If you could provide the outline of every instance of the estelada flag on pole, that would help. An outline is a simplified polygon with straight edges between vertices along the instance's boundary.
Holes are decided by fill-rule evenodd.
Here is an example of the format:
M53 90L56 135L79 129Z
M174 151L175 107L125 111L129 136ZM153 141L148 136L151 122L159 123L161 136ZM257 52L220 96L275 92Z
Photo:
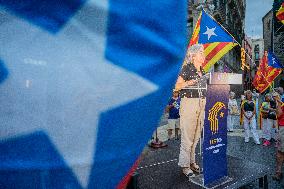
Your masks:
M203 10L202 11L196 24L195 27L192 37L190 41L189 46L191 46L195 44L203 44L205 52L206 58L206 59L203 65L203 70L208 71L212 65L213 65L220 59L229 51L234 47L237 45L236 41L222 26Z
M263 93L272 83L275 78L282 72L282 68L276 68L271 66L269 66L274 64L274 60L273 57L275 57L270 51L269 53L265 53L262 59L261 60L258 70L254 78L253 84L257 90L261 93Z
M279 9L276 13L276 17L282 22L283 25L284 23L284 2L283 2Z
M283 69L284 67L276 56L270 51L268 53L268 65L274 68L281 68Z

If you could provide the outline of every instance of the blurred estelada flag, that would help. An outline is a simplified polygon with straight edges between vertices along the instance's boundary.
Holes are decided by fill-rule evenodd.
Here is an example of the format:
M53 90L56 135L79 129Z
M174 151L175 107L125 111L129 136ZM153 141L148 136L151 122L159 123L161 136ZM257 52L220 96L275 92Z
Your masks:
M172 1L157 0L153 1L127 0L123 1L109 0L35 0L31 1L13 0L0 0L0 40L1 48L0 55L1 65L5 65L5 78L0 84L0 118L1 122L0 133L0 184L2 188L107 188L124 187L129 176L125 176L139 156L158 124L178 74L185 53L186 39L186 0Z
M197 21L192 37L190 41L189 46L191 46L195 44L203 44L206 57L205 61L203 65L203 70L208 71L212 65L213 65L235 46L237 45L236 40L218 23L214 20L214 18L209 15L208 15L203 9Z

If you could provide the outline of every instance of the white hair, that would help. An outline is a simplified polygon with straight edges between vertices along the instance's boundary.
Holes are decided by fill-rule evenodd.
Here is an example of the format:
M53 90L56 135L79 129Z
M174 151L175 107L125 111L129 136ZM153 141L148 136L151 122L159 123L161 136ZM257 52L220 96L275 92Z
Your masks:
M202 44L195 44L191 46L188 48L188 51L186 57L185 63L190 63L192 60L192 55L194 55L201 51L201 50L204 51L204 48Z
M232 90L229 94L230 96L235 97L235 94Z
M192 55L197 53L201 50L205 50L204 49L203 45L199 44L194 44L196 45L192 45L189 49L189 54Z

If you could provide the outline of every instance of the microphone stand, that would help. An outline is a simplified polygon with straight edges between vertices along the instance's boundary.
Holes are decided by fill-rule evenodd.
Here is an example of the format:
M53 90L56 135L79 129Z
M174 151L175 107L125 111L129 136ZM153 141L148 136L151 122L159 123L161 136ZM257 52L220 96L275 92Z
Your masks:
M155 139L151 142L149 146L155 149L166 147L168 146L168 145L159 140L158 135L158 131L157 133L158 127L155 132Z
M197 82L197 86L190 89L194 89L198 91L199 106L200 106L202 95L202 90L206 90L207 92L208 79L211 80L211 73L206 73L208 74L204 74L201 78L199 78ZM201 158L201 160L200 164L203 164L202 159L203 161L203 152L202 152L204 136L204 124L202 125L199 124L201 124L200 117L197 117L197 121L200 121L196 123L200 125L197 125L201 127L201 136L199 140L199 154ZM203 76L204 77L206 78L206 88L203 88L199 86L199 82L201 82ZM203 172L203 167L200 167L200 173L198 174L202 174ZM190 178L189 179L190 181Z

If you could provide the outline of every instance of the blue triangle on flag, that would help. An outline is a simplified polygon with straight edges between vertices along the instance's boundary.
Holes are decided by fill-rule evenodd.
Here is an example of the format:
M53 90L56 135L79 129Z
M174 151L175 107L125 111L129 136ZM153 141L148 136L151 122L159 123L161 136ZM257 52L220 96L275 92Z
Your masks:
M224 29L203 10L202 9L202 14L200 26L199 41L199 43L203 44L217 42L234 42L234 41L233 37L228 34Z
M269 51L268 54L268 65L275 68L284 68L284 67L273 53L274 52Z

